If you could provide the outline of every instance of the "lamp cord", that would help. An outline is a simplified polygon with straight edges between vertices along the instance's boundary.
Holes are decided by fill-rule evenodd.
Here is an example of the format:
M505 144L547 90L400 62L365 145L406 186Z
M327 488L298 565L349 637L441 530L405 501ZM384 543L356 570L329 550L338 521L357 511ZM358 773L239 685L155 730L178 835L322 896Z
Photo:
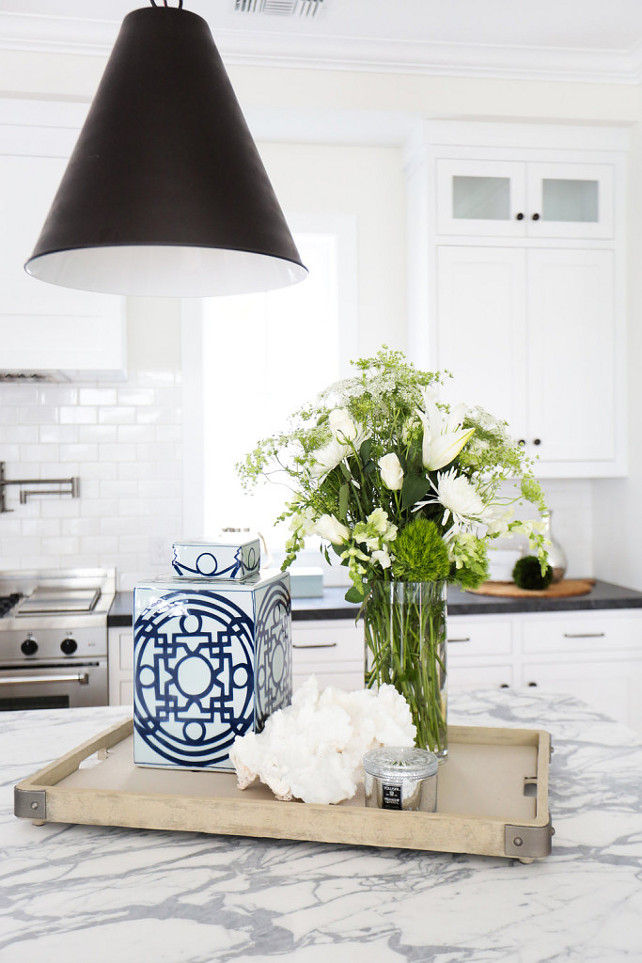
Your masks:
M178 0L178 9L182 9L183 5L183 0ZM159 6L158 5L155 1L156 0L150 0L151 5L155 7ZM167 0L163 0L165 8L169 6Z

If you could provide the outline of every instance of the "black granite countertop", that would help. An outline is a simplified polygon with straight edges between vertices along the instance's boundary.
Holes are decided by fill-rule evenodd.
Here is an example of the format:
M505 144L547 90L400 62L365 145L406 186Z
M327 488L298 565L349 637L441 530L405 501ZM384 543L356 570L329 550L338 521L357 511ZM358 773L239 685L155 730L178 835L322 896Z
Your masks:
M450 615L468 615L514 613L597 610L631 608L642 608L642 592L598 580L588 595L566 598L501 598L467 593L454 586L448 588L448 611ZM358 606L345 601L345 588L326 588L322 598L295 598L292 602L292 616L294 621L311 621L353 618L358 611ZM118 592L108 616L108 627L132 626L133 592Z

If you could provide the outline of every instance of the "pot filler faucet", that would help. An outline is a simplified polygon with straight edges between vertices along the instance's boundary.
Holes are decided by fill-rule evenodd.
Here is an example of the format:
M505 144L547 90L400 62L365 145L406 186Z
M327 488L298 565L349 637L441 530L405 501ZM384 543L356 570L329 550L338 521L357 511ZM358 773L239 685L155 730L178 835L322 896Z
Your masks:
M29 496L57 494L62 496L67 495L73 498L79 497L79 477L74 477L63 479L5 479L5 462L0 462L0 513L13 511L6 507L6 487L12 485L17 485L20 489L19 494L20 504L26 504Z

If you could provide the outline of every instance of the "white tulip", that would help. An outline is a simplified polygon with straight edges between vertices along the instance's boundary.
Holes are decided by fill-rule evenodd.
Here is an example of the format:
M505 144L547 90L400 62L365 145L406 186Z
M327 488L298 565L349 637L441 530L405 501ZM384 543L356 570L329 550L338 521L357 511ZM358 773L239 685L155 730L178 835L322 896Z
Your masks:
M384 484L389 489L394 491L402 488L404 473L397 455L394 453L390 453L383 456L378 462L381 473L381 477Z
M424 405L425 411L419 413L424 429L422 447L422 459L424 467L429 470L437 470L451 463L474 433L474 428L464 429L460 426L464 416L464 407L460 405L447 412L439 408L435 402L430 391L426 390L424 394Z
M315 525L315 533L331 542L332 544L339 545L348 541L350 537L349 529L341 523L334 516L327 514L320 516Z

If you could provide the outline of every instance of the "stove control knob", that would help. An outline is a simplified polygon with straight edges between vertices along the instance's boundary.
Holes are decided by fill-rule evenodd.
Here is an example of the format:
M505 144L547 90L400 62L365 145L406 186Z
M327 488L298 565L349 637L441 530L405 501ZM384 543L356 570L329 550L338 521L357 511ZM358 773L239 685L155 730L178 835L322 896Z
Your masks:
M71 655L77 650L78 646L76 640L70 637L66 637L61 643L60 647L62 652L67 655Z
M26 656L34 655L38 649L38 645L35 639L31 635L22 642L21 646L21 650Z

